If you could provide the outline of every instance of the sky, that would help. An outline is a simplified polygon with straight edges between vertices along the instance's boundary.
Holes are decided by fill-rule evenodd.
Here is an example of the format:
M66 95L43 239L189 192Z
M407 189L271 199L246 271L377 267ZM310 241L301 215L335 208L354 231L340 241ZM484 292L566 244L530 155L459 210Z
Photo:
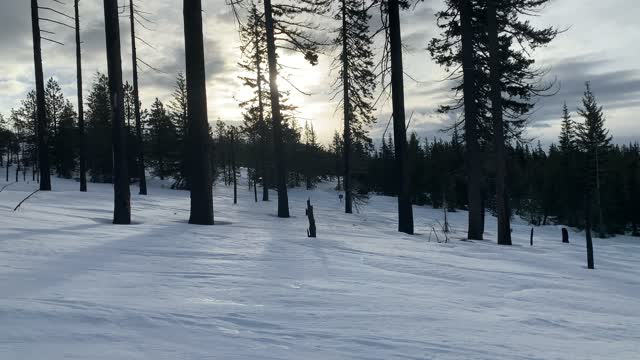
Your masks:
M539 99L527 132L527 137L548 144L556 140L559 130L562 105L565 100L575 119L585 81L590 81L597 99L604 108L608 126L617 144L640 140L640 128L636 114L640 112L640 47L636 44L640 36L640 7L635 0L553 0L532 22L540 26L554 26L565 30L551 45L534 53L536 65L547 71L545 81L556 81L557 93L553 96ZM447 73L433 61L425 49L429 40L439 33L435 23L435 12L443 8L443 0L425 0L412 9L401 14L404 50L406 113L411 119L409 132L414 131L422 138L449 137L441 131L451 125L453 117L437 113L437 107L450 101L452 83L445 80ZM203 4L209 121L220 119L231 122L241 120L241 110L237 104L249 94L236 77L241 73L237 63L240 57L239 40L235 19L223 0L204 0ZM138 57L162 72L155 72L140 64L140 90L143 106L149 106L156 97L163 101L170 100L177 73L184 70L184 42L181 0L137 0L137 5L156 22L145 29L138 26L136 33L154 48L138 42ZM7 115L34 86L30 2L25 0L0 0L0 67L0 113ZM331 85L338 73L330 70L334 54L327 48L316 66L307 65L302 58L293 54L281 54L282 62L291 68L286 77L310 96L292 91L291 102L299 107L298 121L302 126L306 122L312 123L322 143L329 143L335 130L342 131L341 113L331 95ZM97 71L106 73L104 18L101 0L82 0L80 4L83 47L83 68L85 98ZM75 105L76 82L74 30L42 22L42 28L56 32L52 37L66 45L43 43L44 78L55 77L65 93ZM122 58L125 81L131 78L130 32L127 17L121 19ZM370 131L375 141L382 136L391 115L390 101L381 101L374 112L378 120ZM65 5L57 5L51 0L40 0L40 6L51 6L73 15L72 0L64 0ZM321 18L322 34L330 38L332 28L339 24ZM58 15L46 14L51 18L71 23ZM281 88L288 89L288 85L280 80Z

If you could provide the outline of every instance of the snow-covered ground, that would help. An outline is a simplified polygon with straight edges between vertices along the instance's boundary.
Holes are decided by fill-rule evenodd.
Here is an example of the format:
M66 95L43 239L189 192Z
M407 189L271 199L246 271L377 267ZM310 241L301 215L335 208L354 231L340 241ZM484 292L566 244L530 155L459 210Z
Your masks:
M17 183L0 192L0 359L191 359L640 359L640 239L621 237L595 241L596 270L587 270L583 234L571 233L571 244L561 244L559 226L536 228L534 247L529 246L529 227L524 223L514 224L514 247L501 247L493 244L495 220L487 219L488 241L462 242L466 213L449 214L456 235L447 245L428 238L431 226L443 217L441 210L415 207L416 236L406 236L395 232L395 198L375 197L358 214L344 215L332 185L324 184L314 191L292 190L290 194L292 219L275 218L276 201L253 203L253 193L241 186L239 205L232 205L231 189L219 185L215 190L216 227L186 225L189 193L161 188L158 183L152 184L149 197L132 196L134 226L111 226L112 193L109 185L89 184L89 193L79 193L77 182L55 179L53 192L36 194L14 213L15 204L35 188L34 184ZM310 196L315 207L319 238L306 238L305 200Z

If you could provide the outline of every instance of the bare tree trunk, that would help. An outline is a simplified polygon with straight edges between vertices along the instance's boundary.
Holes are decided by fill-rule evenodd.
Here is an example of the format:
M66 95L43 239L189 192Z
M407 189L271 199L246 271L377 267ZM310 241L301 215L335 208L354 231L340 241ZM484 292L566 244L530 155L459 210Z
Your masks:
M586 227L585 231L586 239L587 255L588 269L594 269L594 256L593 251L592 232L591 209L591 194L589 194L590 190L589 189L585 197L585 201Z
M345 213L352 213L351 165L351 117L351 109L349 95L348 53L347 30L347 9L346 0L341 0L342 24L342 55L343 107L344 133L343 137L344 145L343 153L344 169L344 182L345 204Z
M471 25L472 11L471 0L462 0L460 11L460 15L462 31L463 78L465 129L466 155L468 208L468 229L467 238L471 240L483 240L483 227L481 177L481 172L479 156L480 152L478 141L478 132L476 103L475 84L474 52L473 45L473 31Z
M83 105L83 89L81 47L80 32L79 13L79 0L74 0L75 20L76 59L77 71L77 85L78 107L78 119L79 141L79 152L80 188L81 192L87 192L86 167L86 157L85 134L85 127Z
M399 6L398 0L389 0L389 23L391 66L391 79L393 114L394 136L398 198L398 231L413 235L414 229L412 207L410 196L410 181L408 165L406 133L405 114L404 101L402 51Z
M214 225L213 198L211 175L211 165L209 159L209 129L207 109L206 79L204 53L204 44L202 18L202 7L201 0L184 0L183 7L185 34L186 76L187 86L188 130L188 144L190 152L189 157L190 161L189 166L191 198L190 218L188 222L192 224L209 225Z
M507 208L508 195L506 188L506 156L502 107L501 79L497 16L496 0L489 0L487 3L487 17L488 29L491 96L494 137L494 143L496 158L496 204L498 228L497 231L497 243L501 245L511 245L510 219Z
M569 236L567 228L562 227L562 242L565 243L569 243Z
M233 127L231 130L231 167L233 182L234 204L237 204L237 182L236 161L235 149L236 137L235 130Z
M137 150L138 160L139 192L140 195L147 195L147 189L144 154L140 107L138 78L137 59L137 54L135 28L134 9L133 0L130 0L130 18L131 34L132 56L133 85L134 107L136 127Z
M264 0L265 17L267 44L267 49L269 72L269 80L271 105L272 111L274 151L276 164L276 181L278 193L278 217L285 218L289 217L288 197L287 188L287 176L285 152L282 131L282 117L281 113L279 93L277 85L277 64L276 49L274 31L274 22L272 12L271 0Z
M40 191L51 191L48 136L46 113L44 79L42 61L40 28L39 23L38 0L31 0L31 10L35 69L36 91L37 125L38 156L41 179L40 186Z
M105 29L106 37L108 72L111 101L112 134L113 164L114 208L113 224L130 224L131 220L130 194L127 161L124 110L124 97L122 81L121 55L118 10L118 0L104 0Z

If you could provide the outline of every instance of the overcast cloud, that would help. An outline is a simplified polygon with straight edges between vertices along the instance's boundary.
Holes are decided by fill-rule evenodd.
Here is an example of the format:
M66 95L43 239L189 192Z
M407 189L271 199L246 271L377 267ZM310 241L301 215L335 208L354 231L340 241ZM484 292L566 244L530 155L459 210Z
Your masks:
M640 17L640 8L634 0L555 0L533 21L537 24L569 28L549 47L534 54L539 65L548 70L548 81L556 80L559 87L556 96L541 99L532 120L528 135L548 143L556 139L562 104L566 101L572 111L577 108L586 81L591 81L593 90L604 107L608 125L617 142L640 141L640 128L636 114L640 112L640 71L638 67L640 30L636 20ZM415 10L403 13L403 38L406 48L404 60L407 74L420 82L405 78L407 114L413 114L410 131L416 131L422 137L442 136L441 130L449 125L454 117L436 113L437 107L449 100L451 83L441 81L447 75L429 57L425 49L427 43L437 32L433 14L443 6L442 0L427 0L418 5ZM235 122L241 118L237 103L246 93L237 79L238 72L239 42L233 16L223 0L205 0L204 4L209 120L222 119ZM182 2L178 0L147 0L138 4L158 23L149 25L150 30L138 28L139 34L156 49L139 44L139 57L162 72L143 70L140 75L142 105L149 105L156 96L164 101L170 98L176 74L184 68L182 21ZM33 62L29 0L0 0L0 112L7 115L33 87ZM282 59L295 68L289 74L299 87L311 92L311 97L293 93L292 101L300 107L300 122L312 121L322 140L327 142L335 130L341 130L340 112L335 111L337 104L332 101L329 88L335 73L330 72L331 56L322 57L317 68L312 68L300 59L283 54ZM96 71L106 72L102 0L82 0L81 4L85 93ZM56 31L55 39L65 42L65 46L44 43L43 50L45 77L57 77L67 96L73 98L75 93L75 50L72 30L43 23L43 29ZM124 80L131 78L130 34L127 19L121 21ZM376 112L379 120L371 135L377 138L382 134L390 116L389 103L383 102ZM71 0L66 5L67 13L72 13ZM40 0L43 5L52 0Z

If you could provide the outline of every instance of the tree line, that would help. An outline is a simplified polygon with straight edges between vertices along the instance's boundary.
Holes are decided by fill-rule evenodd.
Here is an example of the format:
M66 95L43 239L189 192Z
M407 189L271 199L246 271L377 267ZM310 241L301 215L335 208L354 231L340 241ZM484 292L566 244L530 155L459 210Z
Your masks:
M511 217L523 213L533 222L560 221L589 229L593 218L600 236L608 232L638 231L632 203L610 201L612 195L637 201L637 145L613 146L604 124L604 114L588 84L578 114L584 121L574 122L565 108L561 140L546 151L526 144L525 131L537 97L554 95L555 83L543 81L545 73L535 66L533 51L549 45L562 30L553 27L537 28L530 21L550 0L445 0L445 9L435 14L439 34L428 42L428 52L434 62L448 70L453 102L441 105L440 112L459 115L450 128L451 140L420 141L414 133L407 137L404 97L401 18L419 4L404 0L363 0L241 1L228 3L240 24L242 83L251 89L252 96L239 104L243 111L243 124L208 123L206 93L201 0L184 0L185 76L178 75L173 98L167 106L157 99L147 110L141 110L136 70L132 84L123 83L118 12L128 10L132 36L134 70L138 68L134 25L142 13L132 1L120 8L115 0L104 0L108 74L95 76L86 105L86 129L82 105L77 113L49 80L45 88L42 70L40 16L38 0L31 0L37 89L10 116L12 134L5 148L11 159L39 170L41 190L50 190L49 174L70 177L78 165L82 190L86 170L92 181L114 182L114 223L130 222L129 183L139 181L142 194L146 194L145 168L161 177L172 177L175 187L191 190L191 223L213 224L212 183L221 175L225 182L236 184L238 167L246 167L258 201L257 184L263 185L262 200L269 200L269 188L276 189L278 217L289 217L287 187L302 184L309 188L322 178L336 176L345 194L346 214L371 191L398 196L398 231L413 234L412 205L424 203L469 211L467 239L483 239L485 210L491 210L498 219L497 243L511 245ZM277 53L297 54L314 66L329 48L336 55L332 63L336 76L332 89L342 111L343 127L328 148L318 144L312 124L300 128L296 107L277 83L284 79L301 92L285 75ZM375 120L373 112L382 96L389 96L392 104L391 131L376 150L368 133ZM84 105L82 94L79 6L74 0L79 104ZM334 19L333 38L325 41L317 35L323 30L309 15ZM371 49L376 36L382 37L384 47L379 55ZM614 168L625 175L610 177ZM380 21L370 21L376 11Z

